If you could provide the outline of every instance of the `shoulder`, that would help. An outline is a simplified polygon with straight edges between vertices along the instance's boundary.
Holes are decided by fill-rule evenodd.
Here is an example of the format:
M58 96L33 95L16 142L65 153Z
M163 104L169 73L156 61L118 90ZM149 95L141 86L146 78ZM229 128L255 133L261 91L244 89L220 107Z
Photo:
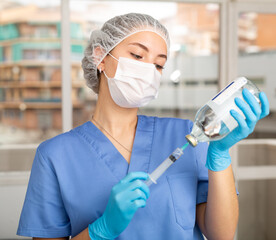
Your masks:
M79 141L79 136L76 132L80 129L85 128L85 127L87 123L85 123L67 132L63 133L60 134L41 143L38 147L38 152L42 155L51 155L58 154L61 152L66 151L66 149L72 148L76 146L76 145Z
M154 122L157 127L162 127L164 131L165 129L169 129L174 130L172 129L184 130L185 128L185 132L187 131L191 131L193 124L193 123L191 120L187 119L174 118L164 117L148 116L140 115L139 117L145 121L152 122Z
M191 127L193 124L193 122L192 121L188 119L172 118L164 117L166 118L161 118L157 117L157 121L161 123L162 124L169 124L179 126Z

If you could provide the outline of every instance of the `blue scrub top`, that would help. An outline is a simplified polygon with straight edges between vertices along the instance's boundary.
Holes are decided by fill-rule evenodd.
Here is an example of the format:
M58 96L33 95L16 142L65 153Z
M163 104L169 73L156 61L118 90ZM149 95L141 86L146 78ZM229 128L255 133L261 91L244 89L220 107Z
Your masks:
M116 184L130 172L139 171L150 173L178 147L182 146L186 143L185 136L191 132L192 122L188 120L139 116L130 164L122 156L105 135L90 121L65 133L44 142L38 147L32 167L30 178L17 232L17 235L46 238L54 238L70 236L74 237L86 228L91 223L101 216L105 210L112 187ZM157 185L153 184L150 188L150 195L145 208L138 209L128 227L116 239L121 240L162 239L166 240L171 239L204 239L196 222L196 205L207 201L208 187L208 171L205 166L208 144L201 143L196 147L187 147L184 153L157 181Z

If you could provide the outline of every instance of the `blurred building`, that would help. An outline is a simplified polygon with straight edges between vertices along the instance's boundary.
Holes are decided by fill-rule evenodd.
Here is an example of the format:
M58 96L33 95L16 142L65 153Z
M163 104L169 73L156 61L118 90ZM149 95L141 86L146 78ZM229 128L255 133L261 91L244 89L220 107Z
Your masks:
M50 128L57 129L61 129L61 49L60 42L61 32L59 8L39 8L33 5L11 7L1 13L0 38L0 119L3 124L26 129L46 129ZM72 85L72 96L73 106L76 116L81 116L83 109L82 89L84 86L80 64L80 60L83 54L85 42L82 33L82 23L71 22L71 45L72 65L71 76L73 80ZM81 121L81 119L75 119L75 121Z
M238 31L239 39L239 50L247 52L253 51L257 52L259 51L276 50L276 31L271 30L271 26L276 26L276 16L273 14L258 14L253 12L251 13L241 14L238 22L239 28L239 33Z

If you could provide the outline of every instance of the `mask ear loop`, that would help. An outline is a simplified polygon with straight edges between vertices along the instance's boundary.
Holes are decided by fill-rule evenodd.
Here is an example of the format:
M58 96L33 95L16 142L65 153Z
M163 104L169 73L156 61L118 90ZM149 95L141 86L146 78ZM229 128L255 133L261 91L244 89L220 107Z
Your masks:
M109 52L108 55L109 55L113 58L119 62L120 61L111 54ZM107 79L110 79L106 74L104 70L103 72L104 74ZM99 70L100 74L101 72L101 67Z
M119 62L119 60L110 53L107 54L109 55L114 59Z
M104 70L103 72L104 74L107 79L109 79L109 78L106 74ZM101 74L102 71L100 67L99 71Z

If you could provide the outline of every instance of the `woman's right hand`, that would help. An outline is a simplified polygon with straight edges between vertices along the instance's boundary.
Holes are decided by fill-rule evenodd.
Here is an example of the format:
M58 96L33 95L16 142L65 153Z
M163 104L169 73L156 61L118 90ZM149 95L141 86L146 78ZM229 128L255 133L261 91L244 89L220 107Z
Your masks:
M117 184L113 187L109 198L107 206L102 216L94 222L90 224L88 228L90 237L92 240L101 239L113 239L117 237L121 232L123 232L130 222L138 208L145 207L147 198L149 197L149 187L141 180L147 180L148 174L144 172L131 172Z

